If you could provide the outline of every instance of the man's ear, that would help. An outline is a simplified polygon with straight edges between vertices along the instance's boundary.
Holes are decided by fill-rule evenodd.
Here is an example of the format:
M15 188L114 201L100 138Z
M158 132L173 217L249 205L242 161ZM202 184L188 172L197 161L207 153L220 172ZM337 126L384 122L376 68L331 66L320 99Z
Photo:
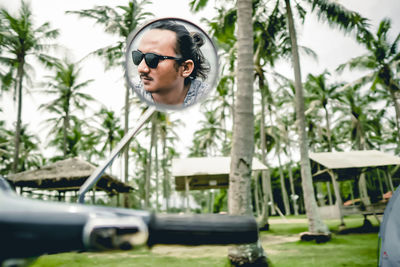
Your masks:
M193 60L189 60L191 59L184 61L181 66L183 67L182 76L185 78L189 77L191 73L192 73L194 68L194 64Z

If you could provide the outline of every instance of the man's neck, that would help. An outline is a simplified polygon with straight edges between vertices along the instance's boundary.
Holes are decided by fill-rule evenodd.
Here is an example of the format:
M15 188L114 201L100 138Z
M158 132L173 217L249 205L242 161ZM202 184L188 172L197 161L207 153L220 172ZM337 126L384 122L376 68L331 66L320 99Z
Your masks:
M155 103L161 103L169 105L176 105L183 104L186 96L190 87L190 83L188 83L172 90L165 92L160 92L152 93L152 97Z

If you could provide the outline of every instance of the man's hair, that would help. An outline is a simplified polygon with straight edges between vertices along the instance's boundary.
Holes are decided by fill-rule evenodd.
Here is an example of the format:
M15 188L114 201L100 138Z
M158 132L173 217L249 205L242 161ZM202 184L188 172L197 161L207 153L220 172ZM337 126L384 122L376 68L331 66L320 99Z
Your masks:
M170 20L161 20L163 21L158 21L151 25L151 29L169 30L176 33L176 39L175 52L178 56L182 57L182 61L190 59L194 61L194 68L191 74L185 80L185 84L188 84L191 79L195 79L199 77L205 80L210 69L209 65L202 52L199 48L204 44L204 40L201 34L196 32L191 33L182 25Z

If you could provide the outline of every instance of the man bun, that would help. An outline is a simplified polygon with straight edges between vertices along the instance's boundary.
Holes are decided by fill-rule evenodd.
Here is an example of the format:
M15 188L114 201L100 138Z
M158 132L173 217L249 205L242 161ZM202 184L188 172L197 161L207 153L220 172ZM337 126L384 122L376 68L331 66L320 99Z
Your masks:
M200 48L205 42L203 37L200 33L196 32L189 32L184 25L179 24L171 20L166 21L159 21L155 23L151 26L151 29L155 29L168 30L172 31L176 33L176 42L175 51L177 55L183 59L183 61L190 59L194 61L194 68L192 72L189 76L185 78L185 84L187 84L192 80L199 78L206 81L210 68L209 64L204 56Z
M203 37L200 33L196 32L191 32L191 35L196 46L199 48L202 46L203 46L204 42L204 38Z

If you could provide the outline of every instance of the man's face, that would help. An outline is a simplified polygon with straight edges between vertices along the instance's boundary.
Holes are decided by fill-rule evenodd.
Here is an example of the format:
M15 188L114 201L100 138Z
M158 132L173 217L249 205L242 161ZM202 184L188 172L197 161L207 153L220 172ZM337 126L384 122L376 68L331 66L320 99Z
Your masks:
M176 61L170 59L160 60L156 68L149 68L144 59L143 59L138 66L138 71L145 90L151 93L159 93L161 94L166 93L178 87L183 85L184 79L182 75L182 67L176 68ZM153 29L145 33L139 44L138 50L144 53L154 53L159 55L177 57L175 52L176 38L175 32L169 30Z

